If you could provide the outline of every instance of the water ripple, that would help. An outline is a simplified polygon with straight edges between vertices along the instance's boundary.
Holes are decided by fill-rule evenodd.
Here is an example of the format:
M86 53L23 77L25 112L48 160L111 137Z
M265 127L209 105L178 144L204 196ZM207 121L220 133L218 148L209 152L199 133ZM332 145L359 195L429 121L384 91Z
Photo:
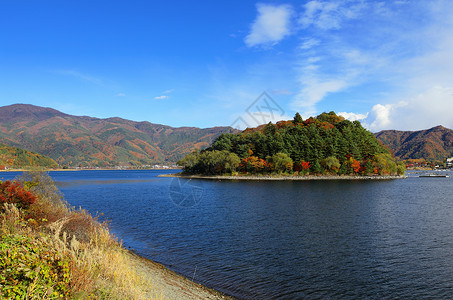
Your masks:
M111 221L113 231L123 240L125 246L134 248L138 253L162 263L194 280L237 297L247 299L380 299L384 298L437 299L450 298L453 293L453 203L451 196L452 176L445 180L411 177L405 180L384 181L272 182L213 182L191 183L203 188L202 198L193 207L176 206L169 194L170 178L158 178L158 171L98 172L65 172L51 174L58 182L68 201L76 207L81 206L92 212L103 212Z

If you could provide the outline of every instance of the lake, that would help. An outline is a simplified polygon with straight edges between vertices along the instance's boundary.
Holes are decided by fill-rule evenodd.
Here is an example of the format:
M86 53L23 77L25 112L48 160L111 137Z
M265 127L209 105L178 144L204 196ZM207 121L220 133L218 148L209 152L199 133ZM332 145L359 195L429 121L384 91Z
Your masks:
M390 298L450 298L453 294L453 180L450 172L450 178L419 178L417 173L409 172L409 178L402 180L374 181L226 181L188 180L156 176L176 171L85 171L49 172L72 206L85 208L93 214L101 213L111 221L112 232L122 240L125 247L134 249L138 254L161 263L195 281L239 298L249 299ZM5 172L0 174L5 179L13 178L17 173Z

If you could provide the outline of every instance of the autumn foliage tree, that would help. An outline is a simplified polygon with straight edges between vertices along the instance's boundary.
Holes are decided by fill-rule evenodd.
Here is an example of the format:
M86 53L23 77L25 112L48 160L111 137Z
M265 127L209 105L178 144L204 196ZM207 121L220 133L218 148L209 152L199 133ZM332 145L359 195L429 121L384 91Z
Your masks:
M359 173L361 169L361 165L360 162L354 159L353 160L351 164L351 168L353 169L353 172L358 174Z
M297 163L294 163L294 171L298 172L304 175L307 173L310 168L310 162L306 161L301 161Z
M26 190L22 184L16 181L8 180L0 183L0 203L10 203L14 204L19 208L27 209L30 205L36 202L37 200L36 196L30 192Z
M271 164L266 161L255 156L251 156L241 160L241 162L239 166L239 170L243 172L260 173L271 170Z

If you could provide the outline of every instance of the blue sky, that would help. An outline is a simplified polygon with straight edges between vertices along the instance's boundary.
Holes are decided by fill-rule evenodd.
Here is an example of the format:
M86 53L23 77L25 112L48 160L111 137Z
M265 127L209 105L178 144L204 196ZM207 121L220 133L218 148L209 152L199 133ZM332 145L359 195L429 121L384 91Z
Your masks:
M69 114L106 118L116 116L128 119L177 126L213 127L233 125L239 119L251 127L262 121L288 119L298 111L305 117L333 110L353 120L358 119L373 132L384 129L417 130L440 125L453 128L453 0L437 1L360 1L356 0L255 2L249 1L123 1L7 1L0 1L0 106L23 103L55 108ZM278 109L266 112L262 101L271 101ZM259 98L264 91L271 100ZM256 113L265 118L253 118Z

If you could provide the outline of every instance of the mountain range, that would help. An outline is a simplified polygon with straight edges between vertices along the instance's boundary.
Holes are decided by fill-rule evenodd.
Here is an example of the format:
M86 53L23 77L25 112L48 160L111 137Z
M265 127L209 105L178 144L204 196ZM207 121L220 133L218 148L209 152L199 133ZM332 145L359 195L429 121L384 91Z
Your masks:
M178 128L146 122L137 122L116 117L112 118L102 119L85 116L75 116L63 113L54 109L24 104L16 104L0 107L0 143L25 149L45 155L53 159L62 166L74 167L78 166L91 167L107 167L123 165L132 166L159 164L172 164L193 150L208 147L215 138L224 132L235 132L231 127L217 127L202 129L194 127L182 127Z
M56 161L60 166L75 167L79 166L90 167L137 166L159 164L172 164L194 150L209 147L213 140L223 133L238 131L230 127L215 127L202 129L194 127L181 127L177 128L148 122L137 122L116 117L103 119L85 116L75 116L63 113L55 109L23 104L14 104L8 106L0 107L0 143L21 148L47 156ZM426 130L416 131L406 131L386 130L375 133L376 138L390 148L399 159L417 158L424 158L428 160L443 160L447 157L453 156L453 130L440 126Z
M416 159L423 158L428 161L439 160L443 161L448 157L453 157L453 130L441 126L437 126L430 129L417 131L408 131L386 130L375 133L375 137L392 150L395 156L401 159Z

